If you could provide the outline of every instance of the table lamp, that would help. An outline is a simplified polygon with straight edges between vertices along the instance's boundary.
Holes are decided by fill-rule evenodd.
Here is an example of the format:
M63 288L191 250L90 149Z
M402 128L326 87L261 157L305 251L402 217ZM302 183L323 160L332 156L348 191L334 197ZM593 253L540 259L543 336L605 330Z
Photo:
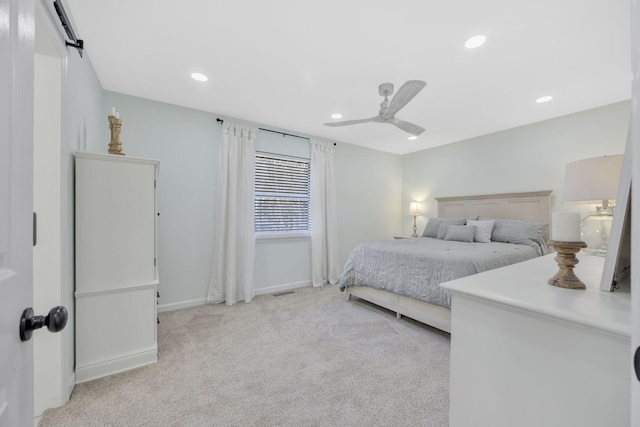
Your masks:
M416 221L416 217L421 214L420 213L420 202L416 201L411 201L410 203L409 214L413 216L413 233L410 237L418 237L417 230Z
M607 251L610 230L612 224L614 207L611 203L617 196L618 188L624 155L611 155L580 160L570 163L566 166L562 203L571 204L597 204L596 212L585 217L581 224L581 233L582 239L587 245L584 251L594 255L605 256Z

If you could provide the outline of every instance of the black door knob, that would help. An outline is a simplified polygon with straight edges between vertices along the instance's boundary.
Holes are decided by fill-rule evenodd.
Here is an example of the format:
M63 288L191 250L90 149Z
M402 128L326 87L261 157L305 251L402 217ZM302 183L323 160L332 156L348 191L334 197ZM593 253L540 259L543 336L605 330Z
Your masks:
M57 306L50 310L47 316L34 316L34 312L32 308L26 308L23 312L20 321L20 337L22 341L26 341L30 340L34 329L41 329L45 325L50 332L60 332L66 325L68 317L68 312L66 308L62 306Z

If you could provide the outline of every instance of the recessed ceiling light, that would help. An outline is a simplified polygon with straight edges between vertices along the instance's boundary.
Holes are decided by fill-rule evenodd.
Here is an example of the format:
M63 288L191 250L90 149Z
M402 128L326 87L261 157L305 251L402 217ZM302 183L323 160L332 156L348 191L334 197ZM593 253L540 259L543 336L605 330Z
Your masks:
M338 113L335 113L330 116L334 119L339 119L343 117L342 114Z
M196 73L192 73L191 76L194 80L198 81L203 82L208 80L208 77L205 75L204 74L195 72Z
M537 103L544 103L550 101L552 98L552 96L544 96L537 99L536 100Z
M411 136L407 138L410 140L415 140L419 137L415 136Z
M487 38L483 35L477 35L468 39L465 43L465 47L470 49L479 47L480 46L484 44Z

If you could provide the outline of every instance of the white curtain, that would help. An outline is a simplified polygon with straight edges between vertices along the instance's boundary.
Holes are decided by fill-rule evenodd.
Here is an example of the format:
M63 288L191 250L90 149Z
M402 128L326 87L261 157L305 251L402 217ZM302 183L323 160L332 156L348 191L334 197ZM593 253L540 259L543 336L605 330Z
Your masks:
M238 301L251 302L254 293L253 285L255 249L254 202L254 177L256 128L225 121L222 127L222 134L219 161L218 183L215 214L213 262L207 302L233 304Z
M311 139L311 146L310 199L311 229L312 264L312 283L314 287L322 286L326 284L335 284L339 282L340 269L338 263L337 222L336 198L333 154L333 144Z

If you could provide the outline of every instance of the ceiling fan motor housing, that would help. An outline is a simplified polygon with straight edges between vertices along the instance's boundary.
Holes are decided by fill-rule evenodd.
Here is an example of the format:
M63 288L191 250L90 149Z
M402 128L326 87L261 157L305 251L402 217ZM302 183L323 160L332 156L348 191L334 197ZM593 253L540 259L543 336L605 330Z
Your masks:
M385 97L393 95L394 91L394 85L391 83L384 83L380 85L379 86L379 95L381 96L385 96Z

